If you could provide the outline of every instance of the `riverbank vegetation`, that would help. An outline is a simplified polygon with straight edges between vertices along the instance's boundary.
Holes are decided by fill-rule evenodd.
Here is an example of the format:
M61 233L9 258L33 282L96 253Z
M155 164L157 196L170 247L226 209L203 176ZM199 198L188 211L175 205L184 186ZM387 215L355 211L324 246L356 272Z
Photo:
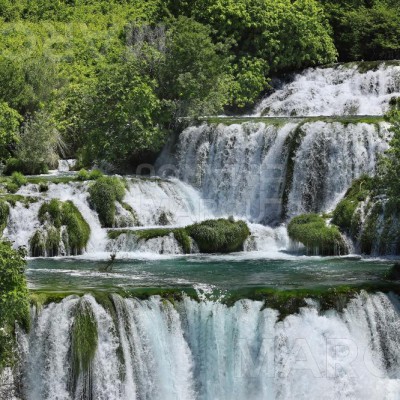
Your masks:
M96 163L105 169L127 171L139 163L152 161L171 132L196 117L224 112L243 112L265 92L272 77L307 67L330 63L340 60L389 59L399 55L399 10L394 1L382 1L277 0L273 1L231 0L180 2L165 0L130 1L112 0L49 3L37 0L3 0L0 9L1 30L0 55L0 158L7 172L42 173L54 166L60 156L79 158L79 164L89 166Z
M4 367L12 365L15 361L15 354L13 350L15 345L15 326L17 322L26 331L29 327L29 296L26 281L25 273L26 264L24 250L13 250L10 243L2 241L0 244L0 372Z

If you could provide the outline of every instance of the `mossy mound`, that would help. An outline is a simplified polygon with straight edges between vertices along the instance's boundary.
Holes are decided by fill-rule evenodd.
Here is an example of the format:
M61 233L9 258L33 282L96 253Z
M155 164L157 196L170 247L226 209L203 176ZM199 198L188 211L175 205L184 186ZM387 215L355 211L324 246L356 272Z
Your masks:
M332 255L343 255L348 254L348 248L337 226L332 225L328 226L323 218L316 214L303 214L292 219L288 226L288 233L291 240L301 243L304 245L308 254L321 255L325 256Z
M242 221L235 221L232 219L219 219L215 220L209 220L186 227L186 231L198 245L200 252L205 253L226 253L242 251L245 240L250 236L250 231L246 223Z
M100 222L103 227L115 227L115 214L116 210L115 201L122 202L125 192L125 186L123 182L116 177L109 177L105 176L96 180L89 188L89 199L90 205L98 214Z
M198 246L201 253L227 253L231 252L242 251L245 240L249 237L250 231L246 223L242 221L235 221L231 219L219 219L215 220L209 220L191 225L184 228L161 228L141 230L108 230L108 237L111 239L116 239L123 234L136 236L140 240L148 240L173 234L175 238L181 246L185 254L190 253L192 245L191 239L195 241Z
M30 251L31 255L36 257L43 256L74 255L82 254L86 247L90 237L90 227L72 201L62 202L56 199L52 199L51 201L42 205L39 210L38 217L42 227L36 231L30 240Z

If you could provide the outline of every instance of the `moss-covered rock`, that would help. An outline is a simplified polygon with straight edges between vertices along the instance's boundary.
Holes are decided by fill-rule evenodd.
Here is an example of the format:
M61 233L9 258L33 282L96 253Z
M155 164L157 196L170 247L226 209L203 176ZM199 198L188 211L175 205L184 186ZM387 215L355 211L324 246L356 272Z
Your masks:
M302 243L305 247L308 254L321 255L343 255L348 254L348 247L338 227L334 225L327 225L325 220L320 216L316 214L303 214L292 219L288 226L288 232L290 239L296 242Z
M352 236L358 235L361 223L359 215L356 211L361 202L365 201L370 196L373 185L373 179L365 176L353 182L350 188L346 193L344 198L338 204L333 213L332 223L338 226L339 228Z
M42 225L40 229L36 231L30 240L30 252L33 257L44 256L49 256L51 257L60 255L61 248L65 250L66 255L77 255L82 253L86 247L90 237L90 227L72 201L62 202L53 198L50 202L43 203L39 210L38 215L39 220Z
M115 213L116 209L115 202L117 201L122 202L125 192L125 186L123 182L116 177L111 177L103 176L96 180L89 188L89 201L91 206L98 214L102 227L113 227L115 223Z
M167 236L172 233L182 248L184 253L190 253L192 245L191 239L195 241L201 253L226 253L239 251L243 250L244 241L250 236L250 231L246 223L242 221L235 221L232 219L218 219L216 220L209 220L191 225L184 228L160 228L140 230L108 230L108 237L111 239L117 239L121 234L129 235L133 235L140 240L149 240L154 238Z
M218 219L216 220L209 220L186 227L186 231L198 245L200 252L205 253L227 253L231 252L242 251L245 240L250 236L250 231L246 223L242 221L235 221L231 219Z

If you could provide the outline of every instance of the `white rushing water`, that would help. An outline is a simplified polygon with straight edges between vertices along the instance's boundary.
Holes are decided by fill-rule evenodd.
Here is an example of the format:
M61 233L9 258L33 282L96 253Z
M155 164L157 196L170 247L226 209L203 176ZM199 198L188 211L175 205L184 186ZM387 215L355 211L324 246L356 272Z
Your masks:
M390 136L386 123L373 124L359 123L351 124L317 121L302 123L288 123L281 125L254 123L210 126L205 124L198 127L187 128L180 136L176 163L179 178L197 188L208 206L217 216L233 215L264 224L274 224L282 222L282 207L286 205L288 217L304 212L322 212L332 208L350 185L353 180L364 174L374 174L378 155L387 149L387 143ZM287 197L287 204L283 203L285 193Z
M113 295L115 311L111 314L87 294L82 300L71 296L58 304L50 304L34 316L32 332L20 340L25 341L27 352L23 367L24 379L22 383L24 395L27 400L82 400L86 399L123 400L163 399L178 400L208 400L323 399L396 400L400 395L400 352L398 298L379 294L369 295L363 292L350 302L341 314L334 310L322 313L318 312L318 305L310 301L310 305L280 321L276 310L263 307L263 303L247 300L240 301L230 308L220 302L184 300L174 305L157 297L148 300L126 299ZM76 390L71 389L71 332L78 302L84 302L93 313L98 333L98 345L89 370L89 387L84 392L78 385L85 380L80 376Z
M387 65L383 63L375 70L360 72L356 65L341 65L329 68L311 68L295 75L291 82L283 85L271 95L264 99L256 108L255 115L284 116L306 116L381 115L388 111L390 100L400 96L400 65Z

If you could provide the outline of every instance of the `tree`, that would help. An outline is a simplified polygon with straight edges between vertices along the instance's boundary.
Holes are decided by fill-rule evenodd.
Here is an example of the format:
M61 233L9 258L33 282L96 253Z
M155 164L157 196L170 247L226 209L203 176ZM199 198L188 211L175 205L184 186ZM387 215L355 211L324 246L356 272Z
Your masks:
M9 107L7 103L3 102L0 102L0 159L3 161L7 160L11 155L11 151L13 147L18 142L19 136L19 126L22 119L19 113L15 110Z
M28 118L21 128L20 137L20 141L17 147L16 155L22 162L24 166L24 172L29 174L42 173L49 167L56 167L60 155L64 150L64 144L58 131L54 120L46 111L41 111Z
M226 47L220 43L215 44L212 40L210 28L186 17L181 16L175 20L167 33L166 40L166 51L165 62L162 66L158 91L160 96L168 106L169 115L175 120L181 117L194 117L213 114L222 110L224 105L229 102L229 95L228 84L230 77L228 72L229 60L226 54Z
M160 102L154 91L155 81L140 75L136 68L135 61L128 58L123 62L107 66L100 72L98 81L95 87L90 100L86 105L85 123L86 135L84 147L84 156L87 161L105 161L117 167L127 166L142 154L155 152L159 151L164 142L165 134L157 123L160 110Z

